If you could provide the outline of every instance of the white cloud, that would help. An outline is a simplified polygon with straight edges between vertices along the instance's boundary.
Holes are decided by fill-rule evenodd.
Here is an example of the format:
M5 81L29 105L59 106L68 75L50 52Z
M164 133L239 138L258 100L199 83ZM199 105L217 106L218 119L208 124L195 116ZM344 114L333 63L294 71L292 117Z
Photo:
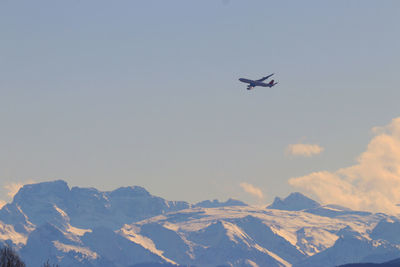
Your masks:
M9 183L5 185L4 184L4 188L8 191L7 192L8 197L13 198L15 194L19 191L19 189L23 187L24 184L20 183Z
M248 193L256 197L261 200L264 197L262 192L260 188L258 188L251 184L245 182L241 182L243 183L240 183L241 188L247 193Z
M7 195L11 200L15 195L24 185L34 183L34 181L33 180L29 180L25 182L16 182L18 183L12 182L7 183L2 187L7 190Z
M315 197L322 203L333 203L359 210L365 210L375 212L400 213L400 207L395 205L400 203L400 118L395 118L389 125L382 127L377 127L373 128L374 136L368 145L367 150L359 156L355 165L340 169L334 172L323 171L317 172L301 177L291 178L289 184Z
M324 149L324 148L318 145L314 144L303 144L299 143L301 144L291 144L288 146L286 151L290 154L296 156L301 156L310 157L314 155L320 154Z
M3 200L0 200L0 210L5 204L6 206L7 202Z

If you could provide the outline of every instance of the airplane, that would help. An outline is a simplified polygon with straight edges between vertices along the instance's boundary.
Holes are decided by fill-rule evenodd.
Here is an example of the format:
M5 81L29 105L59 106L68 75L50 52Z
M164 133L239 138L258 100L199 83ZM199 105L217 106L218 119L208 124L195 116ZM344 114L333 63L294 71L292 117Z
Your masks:
M252 80L244 78L240 78L239 81L246 83L248 83L247 90L250 90L257 86L266 87L270 87L270 88L276 85L278 83L273 81L275 80L272 80L268 83L264 83L263 81L267 79L273 75L275 74L273 73L269 75L262 78L258 80Z

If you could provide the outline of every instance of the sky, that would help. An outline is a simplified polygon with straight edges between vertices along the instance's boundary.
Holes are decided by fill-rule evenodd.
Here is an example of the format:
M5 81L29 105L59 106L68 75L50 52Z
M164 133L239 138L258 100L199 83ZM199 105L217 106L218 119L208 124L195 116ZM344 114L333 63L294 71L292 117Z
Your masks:
M0 6L0 203L9 202L19 186L28 183L64 179L70 186L95 187L101 190L113 190L122 186L139 185L156 195L172 200L183 200L193 203L207 199L225 200L232 197L256 205L269 204L276 196L283 197L294 191L300 191L323 203L336 202L360 209L393 211L393 202L400 203L400 195L386 190L400 189L400 137L398 133L400 68L400 1L376 1L240 1L236 0L168 1L120 1L86 0L54 1L2 0ZM257 88L249 92L239 78L257 79L271 73L279 84L272 88Z

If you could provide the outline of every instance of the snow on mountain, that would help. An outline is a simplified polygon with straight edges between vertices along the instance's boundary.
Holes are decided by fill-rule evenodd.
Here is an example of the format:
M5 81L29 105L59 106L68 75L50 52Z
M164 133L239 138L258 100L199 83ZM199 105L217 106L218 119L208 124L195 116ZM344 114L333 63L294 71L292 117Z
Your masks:
M7 225L0 221L0 240L7 241L12 241L10 242L19 246L25 244L27 239L26 235L22 234L17 232L12 225Z
M188 208L189 204L182 201L167 201L159 197L153 196L143 188L137 186L120 188L110 192L102 192L93 188L82 188L74 187L70 189L65 181L60 180L56 181L27 185L23 186L15 196L13 202L4 207L9 210L8 215L4 208L0 211L0 221L14 224L19 223L23 225L27 225L25 215L33 225L40 225L46 222L51 222L58 225L64 222L63 216L57 208L67 213L71 223L79 228L88 228L104 226L117 229L128 223L167 212Z
M236 224L247 233L247 235L253 239L256 243L270 251L278 255L288 262L294 262L305 257L304 253L300 251L297 247L293 245L287 240L272 230L268 225L264 223L262 219L249 215L236 220Z
M360 211L354 211L350 209L337 205L326 205L322 206L319 206L314 208L310 208L303 211L322 216L330 217L334 217L344 215L366 215L366 216L371 214L370 212Z
M397 235L400 231L400 222L398 218L381 214L353 211L344 207L329 205L323 206L299 193L293 193L284 199L276 198L273 204L266 208L253 207L236 200L229 200L225 202L213 201L205 201L192 205L185 202L169 201L152 195L142 187L124 187L108 192L103 192L93 188L70 188L63 180L23 186L15 196L13 202L4 206L0 211L0 242L12 244L29 266L40 267L47 259L62 266L94 267L169 266L174 265L219 266L333 266L362 260L376 262L389 260L400 256L400 240Z
M376 240L372 240L364 235L353 230L349 226L339 232L339 237L332 247L330 247L320 253L314 255L294 265L296 267L308 267L331 266L336 266L353 262L383 262L400 256L400 247L392 244L386 241Z
M7 204L1 209L0 210L0 221L1 221L6 224L13 225L15 230L20 233L25 234L27 234L34 230L35 226L30 222L28 217L21 209L18 205Z
M165 246L169 249L178 250L176 257L182 256L178 253L183 253L179 246L176 246L174 240L169 237L166 238L162 233L157 232L153 240L139 233L141 231L136 227L132 227L126 224L122 229L116 232L125 238L133 242L134 243L138 244L144 248L157 255L166 261L172 264L177 264L164 256L168 256L168 252L164 255L164 251L162 250ZM157 246L156 248L155 242L157 242Z
M151 223L140 226L140 234L145 236L152 240L156 244L157 248L161 249L166 257L176 262L191 262L193 258L193 248L191 243L186 240L184 236L173 230L167 228L162 225L155 223Z
M101 261L100 256L89 248L84 246L78 241L70 238L55 226L49 223L44 223L33 231L29 236L26 244L19 252L22 258L24 259L28 266L40 266L49 259L52 262L56 262L64 266L97 266Z
M170 255L170 259L182 264L191 264L203 266L211 263L206 260L211 258L215 263L235 264L239 259L235 256L240 255L240 259L248 259L261 266L283 266L287 264L296 264L333 246L340 235L342 229L347 227L366 236L381 219L381 215L353 215L349 218L338 216L334 218L320 216L301 211L286 211L270 209L259 209L255 207L236 207L208 208L189 209L153 217L136 223L130 226L139 230L150 224L154 226L158 224L175 232L185 246L181 253L192 254L192 260L185 262ZM263 253L261 261L257 253ZM151 235L157 235L158 231L153 231ZM144 234L151 238L150 233Z
M136 263L149 262L171 262L147 249L139 243L135 243L110 229L106 228L95 228L90 232L81 237L82 243L86 246L91 248L95 252L114 264L116 266L128 266Z
M336 234L326 230L318 227L304 227L296 231L297 235L297 240L296 246L307 255L310 256L316 254L333 245L338 238Z
M202 266L214 266L220 264L224 264L228 263L233 264L238 261L245 259L250 259L258 265L261 266L290 266L290 264L275 254L260 246L253 240L241 229L235 224L225 221L219 220L198 231L192 232L187 235L188 239L198 245L195 249L196 260L195 263Z

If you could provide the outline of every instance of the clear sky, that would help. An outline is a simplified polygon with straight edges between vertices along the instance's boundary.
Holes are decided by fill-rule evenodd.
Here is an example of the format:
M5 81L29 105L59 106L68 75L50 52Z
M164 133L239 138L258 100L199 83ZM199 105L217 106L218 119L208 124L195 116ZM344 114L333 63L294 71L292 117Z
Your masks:
M100 0L28 1L2 0L0 4L0 175L1 182L0 198L8 201L7 190L12 183L64 179L72 186L90 186L105 190L131 185L142 185L153 194L172 200L197 201L216 198L223 200L232 197L256 204L270 203L275 196L285 196L296 189L287 184L289 179L320 171L332 172L353 165L372 139L371 128L386 125L399 115L400 83L400 1L388 1L237 1L233 0L169 1L104 1ZM279 84L273 88L260 88L250 91L237 79L241 77L257 79L273 72ZM323 149L308 157L291 155L288 146L296 144L312 144ZM258 188L263 193L263 198L253 192Z

